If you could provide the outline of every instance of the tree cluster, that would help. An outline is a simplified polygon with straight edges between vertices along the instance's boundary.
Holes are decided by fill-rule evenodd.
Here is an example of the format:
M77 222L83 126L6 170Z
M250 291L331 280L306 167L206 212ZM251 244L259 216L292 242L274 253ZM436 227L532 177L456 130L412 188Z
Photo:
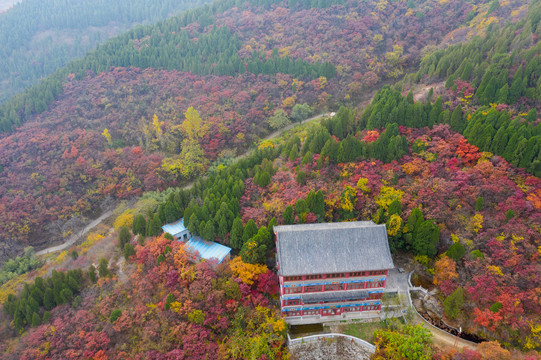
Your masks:
M41 277L37 277L32 284L26 284L20 296L9 295L7 301L3 304L3 309L13 320L15 328L21 332L26 326L39 326L43 322L47 322L50 318L50 310L60 305L71 302L76 295L80 292L84 285L85 279L83 272L79 269L66 272L60 272L53 270L51 277L45 280Z

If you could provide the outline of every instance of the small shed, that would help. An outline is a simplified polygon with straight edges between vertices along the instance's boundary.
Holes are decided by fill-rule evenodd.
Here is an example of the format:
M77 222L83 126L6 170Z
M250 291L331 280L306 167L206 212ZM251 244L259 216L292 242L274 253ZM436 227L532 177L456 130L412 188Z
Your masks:
M184 224L184 220L183 218L175 222L162 226L162 230L167 233L173 236L176 240L185 241L189 240L192 237L191 234Z
M196 254L199 258L208 260L212 259L216 259L218 263L222 263L225 259L227 262L230 258L230 253L232 249L223 245L210 241L204 240L197 236L192 236L190 240L185 244L186 251Z

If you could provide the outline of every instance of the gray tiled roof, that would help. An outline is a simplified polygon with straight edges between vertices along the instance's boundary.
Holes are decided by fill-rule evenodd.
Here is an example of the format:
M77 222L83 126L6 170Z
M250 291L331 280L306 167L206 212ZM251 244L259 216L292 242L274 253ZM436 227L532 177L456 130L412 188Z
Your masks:
M390 253L385 224L378 225L370 221L294 225L274 226L277 239L277 253L280 276L306 275L328 273L339 273L343 272L381 270L395 268Z

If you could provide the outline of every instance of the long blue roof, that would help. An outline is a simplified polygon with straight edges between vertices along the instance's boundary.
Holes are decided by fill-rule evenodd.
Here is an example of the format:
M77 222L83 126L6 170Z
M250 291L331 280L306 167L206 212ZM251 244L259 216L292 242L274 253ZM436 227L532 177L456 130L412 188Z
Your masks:
M162 226L162 230L165 232L170 234L174 236L186 230L187 230L184 224L184 220L183 218L175 222Z
M185 245L185 249L193 253L198 253L200 258L209 260L215 257L220 264L224 259L230 252L231 248L225 246L211 241L207 241L200 238L196 236L192 236L192 237Z

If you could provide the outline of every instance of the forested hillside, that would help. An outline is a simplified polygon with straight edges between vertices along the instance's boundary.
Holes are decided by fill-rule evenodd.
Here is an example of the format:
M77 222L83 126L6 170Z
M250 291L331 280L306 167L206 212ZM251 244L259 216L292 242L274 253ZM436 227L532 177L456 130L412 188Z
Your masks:
M167 359L287 359L285 324L276 311L277 280L272 268L275 254L273 232L274 225L361 220L386 224L391 250L432 287L445 321L489 341L473 350L437 349L423 336L423 360L538 359L541 348L541 260L541 138L538 114L541 97L539 46L541 1L344 1L220 0L206 7L191 10L153 26L140 26L110 41L3 104L0 113L0 233L3 256L28 244L38 245L70 235L69 220L97 215L106 204L123 202L114 213L114 220L95 229L83 243L59 254L37 259L31 249L1 269L0 349L7 359L84 358ZM198 263L168 236L163 236L161 226L182 217L190 232L234 248L233 257L229 264ZM376 358L407 358L411 327L391 329L379 337ZM292 129L283 135L262 141L263 136L311 116L332 111L337 114Z
M468 14L487 12L466 2L446 3L354 3L330 2L311 9L304 3L291 4L256 1L240 5L228 0L222 0L206 8L189 11L155 26L139 27L104 44L81 60L75 61L32 89L6 102L0 111L2 127L7 132L15 125L20 127L1 138L0 205L8 216L1 221L0 232L6 244L35 243L45 241L42 231L58 234L64 219L77 215L92 215L106 196L125 198L193 178L204 172L211 162L251 143L261 135L313 113L335 108L341 103L356 104L364 93L396 78L416 64L427 45L436 46L444 37L468 19ZM195 124L201 124L201 131L191 133L181 125L190 106L196 109ZM129 169L130 157L142 159L141 167ZM428 30L420 36L420 28Z
M343 107L334 118L296 132L285 138L261 143L257 152L236 164L211 173L207 179L199 179L191 190L171 190L160 196L149 194L117 216L115 226L120 228L117 245L106 253L108 257L124 256L131 266L107 266L107 260L99 260L104 252L88 249L102 237L92 234L67 261L65 252L49 264L63 264L69 268L85 266L85 273L53 274L52 281L45 282L39 278L19 296L9 296L4 304L7 320L0 329L5 338L15 336L15 330L24 330L27 334L18 341L0 344L9 358L86 357L203 359L206 354L215 354L216 358L246 358L264 355L277 360L285 355L283 322L277 318L269 299L277 292L276 276L263 265L274 253L271 228L277 224L308 223L326 221L370 220L386 224L393 253L403 256L414 255L438 287L448 321L460 323L465 331L527 351L541 347L539 336L539 260L539 236L541 180L509 164L502 158L479 150L446 124L414 129L390 123L383 129L364 131L363 116ZM160 236L160 225L183 216L191 232L236 248L241 253L228 265L211 268L207 262L195 264L176 242ZM525 356L493 344L462 352L437 351L427 344L423 352L426 359L490 359L495 352L505 359L535 359L535 355ZM392 353L393 347L382 347L380 351ZM82 277L76 285L71 279Z
M70 257L65 251L30 276L35 280L18 296L6 294L3 286L0 298L3 303L3 311L0 315L0 350L6 359L84 358L105 359L204 359L251 358L288 359L285 347L286 326L277 309L271 304L278 290L277 276L264 265L245 263L238 257L229 263L218 265L211 262L194 262L193 254L184 251L181 243L161 235L161 217L178 216L178 208L163 204L163 194L147 193L135 206L116 218L115 227L121 225L117 242L97 231L91 234L83 244L72 249ZM240 210L238 201L243 191L245 177L256 168L278 154L269 149L257 152L213 176L211 180L198 182L190 191L169 191L170 197L181 206L197 200L205 193L224 199L217 214L231 223ZM152 215L153 204L160 205L160 210ZM128 227L139 236L137 240L132 236ZM53 274L46 279L40 277L48 272ZM20 332L26 333L23 337L17 338ZM221 234L221 227L217 227L217 233Z
M24 0L17 3L0 17L0 58L0 104L16 94L34 85L40 80L67 64L72 59L81 57L98 44L129 29L140 23L154 23L192 7L202 6L211 0L191 0L173 1L169 0L149 1L145 0L127 1L80 1L76 2L64 0Z
M343 0L326 1L313 8L305 8L304 3L288 3L276 0L254 0L240 4L230 0L220 0L207 7L188 12L154 26L139 27L107 42L81 60L72 63L22 96L18 96L5 104L0 115L0 128L5 131L24 122L31 114L43 112L61 91L61 84L71 72L83 77L88 69L95 72L108 71L111 66L160 67L194 72L200 74L233 75L244 72L272 74L277 72L313 77L320 75L334 75L334 68L324 68L319 71L302 67L305 62L316 64L328 61L339 68L339 75L347 79L344 90L336 100L342 101L348 90L351 96L358 97L364 84L372 86L382 78L397 78L404 72L404 66L415 64L419 58L421 49L427 45L436 45L450 31L463 24L474 7L470 4L461 0L453 3L432 1L416 5L414 1L410 2L378 3L374 2L350 3ZM214 36L215 26L229 28L230 34L226 37ZM319 45L295 50L301 40L311 41ZM306 32L308 18L315 28ZM289 58L295 59L295 65L285 61ZM422 28L427 30L422 35L417 32ZM236 37L243 37L239 47ZM269 30L273 36L267 36Z

